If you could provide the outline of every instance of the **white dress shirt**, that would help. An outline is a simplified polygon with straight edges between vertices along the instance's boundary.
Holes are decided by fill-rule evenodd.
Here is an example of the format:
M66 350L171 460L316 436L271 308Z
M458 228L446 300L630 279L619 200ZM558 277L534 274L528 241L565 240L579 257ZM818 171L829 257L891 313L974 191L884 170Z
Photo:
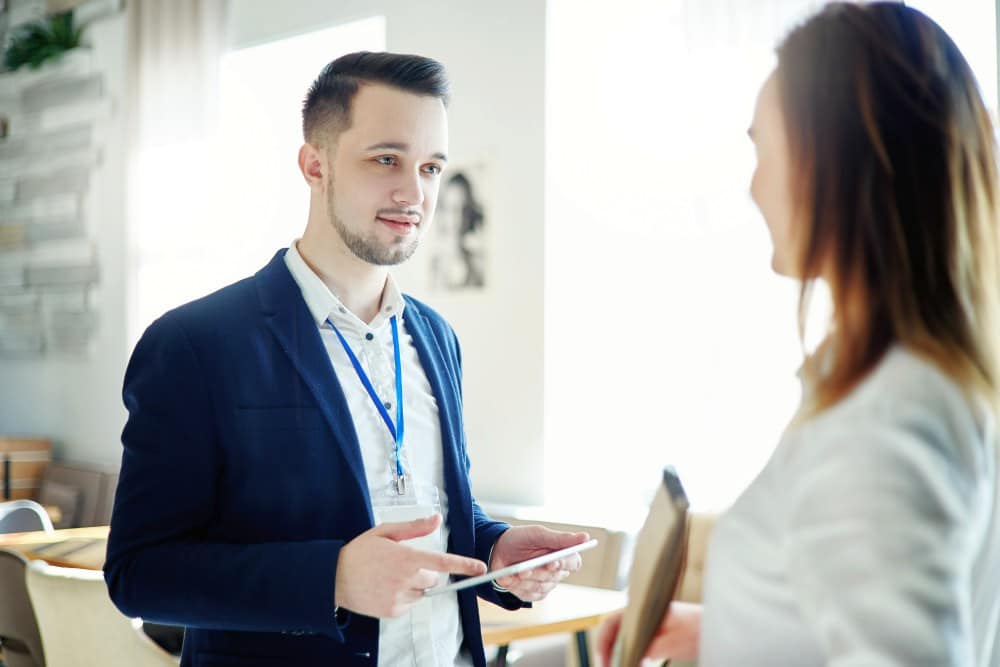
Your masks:
M1000 667L1000 513L997 433L991 412L969 400L956 384L934 365L897 346L846 399L787 432L761 473L717 524L708 549L700 653L702 667L860 666Z
M369 492L374 496L392 480L394 441L327 319L335 323L361 364L391 418L395 421L395 371L390 320L393 315L398 317L405 418L405 439L401 456L405 470L417 485L432 486L438 490L443 518L447 518L448 501L443 478L442 441L437 402L405 324L405 302L391 274L387 279L380 311L369 325L350 312L309 267L298 252L297 241L291 244L285 256L285 261L318 327L335 373L343 389L359 441ZM440 665L472 665L469 656L458 653L463 639L457 593L427 597L399 618L380 619L379 666L436 667ZM448 543L447 523L442 526L444 545Z

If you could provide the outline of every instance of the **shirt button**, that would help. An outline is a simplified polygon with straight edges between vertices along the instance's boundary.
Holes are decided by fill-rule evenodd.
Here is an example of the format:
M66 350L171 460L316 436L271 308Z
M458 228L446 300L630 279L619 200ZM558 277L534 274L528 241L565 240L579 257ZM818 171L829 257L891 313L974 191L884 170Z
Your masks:
M392 403L390 402L385 402L384 405L385 409L388 410L392 409Z
M374 338L373 334L369 332L370 333L366 333L365 338L370 341Z

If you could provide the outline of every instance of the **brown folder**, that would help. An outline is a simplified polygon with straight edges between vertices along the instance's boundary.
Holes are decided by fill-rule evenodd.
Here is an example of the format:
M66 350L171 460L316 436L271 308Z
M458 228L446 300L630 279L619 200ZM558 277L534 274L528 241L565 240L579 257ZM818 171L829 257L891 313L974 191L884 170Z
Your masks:
M644 524L638 535L629 578L628 600L612 655L611 667L638 667L679 586L686 554L689 503L675 470L669 465L663 472L663 480L657 491Z

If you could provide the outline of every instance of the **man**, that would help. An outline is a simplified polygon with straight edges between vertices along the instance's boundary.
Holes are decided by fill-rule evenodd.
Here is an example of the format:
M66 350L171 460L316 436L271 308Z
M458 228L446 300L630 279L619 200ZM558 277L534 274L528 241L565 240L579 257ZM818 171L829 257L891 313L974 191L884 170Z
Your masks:
M166 314L150 326L134 350L122 392L129 414L105 571L112 598L125 614L187 627L181 665L485 665L475 595L512 609L541 598L581 561L577 555L547 568L455 593L423 597L447 573L470 575L583 541L587 536L491 522L471 497L462 417L460 352L454 332L435 311L401 293L386 268L411 256L432 218L447 153L447 83L442 65L422 57L358 52L329 63L312 86L303 106L304 143L297 161L310 190L310 211L304 235L253 276Z

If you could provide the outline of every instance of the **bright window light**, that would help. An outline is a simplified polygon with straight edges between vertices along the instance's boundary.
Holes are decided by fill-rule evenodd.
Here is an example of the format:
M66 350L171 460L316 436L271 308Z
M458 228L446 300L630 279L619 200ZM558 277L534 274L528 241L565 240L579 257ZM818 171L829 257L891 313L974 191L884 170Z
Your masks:
M624 0L608 7L569 0L550 0L547 20L545 310L545 500L551 505L614 506L624 513L646 505L664 464L676 464L695 508L717 511L728 506L762 468L798 403L800 392L796 371L802 359L796 324L797 285L770 271L771 244L765 226L747 194L755 160L747 133L758 88L774 65L774 47L791 26L823 4L807 0L680 0L668 3ZM972 63L989 106L996 107L996 43L993 0L913 2L943 24Z
M165 311L253 273L269 260L275 251L302 233L307 219L309 193L297 166L297 152L302 143L300 106L310 85L324 65L343 54L361 50L380 51L385 49L385 18L375 17L228 52L220 64L219 128L213 145L176 146L160 151L143 165L151 184L169 183L184 173L189 184L174 203L149 207L138 246L136 333Z
M303 141L301 127L301 104L310 85L325 65L341 55L361 50L380 51L385 50L385 19L376 17L232 52L223 57L221 76L221 140L227 169L224 200L231 203L232 227L224 232L224 236L241 247L242 266L235 268L240 276L255 271L280 247L284 247L304 230L308 212L309 191L297 166L297 153Z

